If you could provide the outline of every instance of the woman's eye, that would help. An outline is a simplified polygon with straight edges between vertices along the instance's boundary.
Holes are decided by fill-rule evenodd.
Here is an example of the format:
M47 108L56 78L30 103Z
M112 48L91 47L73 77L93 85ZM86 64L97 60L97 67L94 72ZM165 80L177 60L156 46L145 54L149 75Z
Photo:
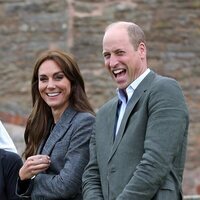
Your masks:
M64 76L65 75L60 74L62 75L57 75L55 76L55 80L62 80Z
M38 79L42 82L47 81L47 78L43 77L41 77Z

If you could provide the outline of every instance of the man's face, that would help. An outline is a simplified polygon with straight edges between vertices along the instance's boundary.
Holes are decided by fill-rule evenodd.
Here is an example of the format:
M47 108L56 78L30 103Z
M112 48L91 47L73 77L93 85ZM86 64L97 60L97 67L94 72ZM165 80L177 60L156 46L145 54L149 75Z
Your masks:
M136 51L130 41L126 28L122 27L110 27L106 32L103 39L103 53L105 65L111 75L111 76L116 83L118 88L121 89L125 89L130 84L140 75L141 69L141 58L140 49L139 47Z

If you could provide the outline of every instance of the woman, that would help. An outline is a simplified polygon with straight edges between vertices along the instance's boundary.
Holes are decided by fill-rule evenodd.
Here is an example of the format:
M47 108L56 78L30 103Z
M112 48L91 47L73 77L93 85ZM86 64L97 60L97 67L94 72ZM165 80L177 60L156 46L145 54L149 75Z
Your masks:
M19 155L16 153L4 150L5 149L0 148L0 199L3 200L16 200L20 199L20 198L16 196L15 191L16 183L18 176L19 169L20 169L23 163Z
M82 173L89 159L89 141L95 119L93 110L88 101L85 90L84 82L77 64L75 60L69 55L59 50L49 50L41 55L36 61L33 73L32 82L32 92L33 110L28 119L25 131L25 140L26 146L24 154L26 160L19 173L19 179L17 185L17 194L21 197L27 197L31 196L31 200L46 199L50 200L53 199L73 199L77 200L82 199L81 184Z

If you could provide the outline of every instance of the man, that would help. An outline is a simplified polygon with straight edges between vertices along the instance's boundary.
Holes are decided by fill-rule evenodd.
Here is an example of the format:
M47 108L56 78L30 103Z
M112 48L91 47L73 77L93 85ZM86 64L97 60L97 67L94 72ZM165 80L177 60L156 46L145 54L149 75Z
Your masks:
M103 54L106 67L117 86L117 96L105 104L97 113L95 130L90 142L90 160L83 175L83 194L85 200L172 200L179 200L183 198L181 186L185 159L189 118L187 109L181 89L175 80L158 75L148 68L147 63L147 51L144 33L138 25L128 22L116 22L107 27L103 40Z

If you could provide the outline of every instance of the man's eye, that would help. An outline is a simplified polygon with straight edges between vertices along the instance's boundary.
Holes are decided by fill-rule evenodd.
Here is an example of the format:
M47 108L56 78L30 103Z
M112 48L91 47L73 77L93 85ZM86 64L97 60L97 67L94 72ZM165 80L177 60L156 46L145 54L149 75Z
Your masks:
M104 56L103 54L104 58L108 59L110 56L110 54L104 54Z
M125 53L123 51L119 51L118 53L117 51L117 55L123 55Z

